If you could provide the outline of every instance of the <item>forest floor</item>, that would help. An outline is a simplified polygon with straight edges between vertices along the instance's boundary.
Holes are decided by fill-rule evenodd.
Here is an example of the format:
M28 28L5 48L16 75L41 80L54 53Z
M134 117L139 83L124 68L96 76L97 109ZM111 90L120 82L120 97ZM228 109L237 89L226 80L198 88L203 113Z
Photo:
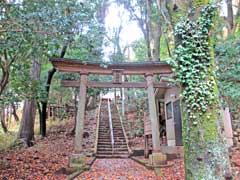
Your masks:
M26 149L20 150L8 150L0 152L0 180L64 180L67 178L67 174L63 174L68 165L68 157L73 151L73 137L70 132L73 125L73 121L70 121L65 124L57 126L50 129L48 134L46 138L37 140L36 141L34 146Z
M70 134L74 123L72 120L65 123L61 123L58 125L50 128L46 138L37 140L34 146L26 149L18 150L6 150L0 152L0 180L65 180L69 176L68 165L68 158L71 153L73 153L73 135ZM119 179L138 180L184 180L184 168L183 159L177 159L170 162L173 165L167 168L161 168L162 176L158 177L154 174L154 171L146 169L144 166L140 165L134 161L129 159L97 159L89 170L80 175L77 179L80 180L115 180ZM235 180L240 180L240 150L234 150L232 154L232 163L235 176Z
M74 180L184 180L184 173L183 160L181 159L176 160L172 161L173 166L166 168L161 168L161 171L162 175L160 176L156 176L155 172L153 170L149 170L142 165L136 162L131 159L97 159L92 166L89 171L86 171L79 176Z

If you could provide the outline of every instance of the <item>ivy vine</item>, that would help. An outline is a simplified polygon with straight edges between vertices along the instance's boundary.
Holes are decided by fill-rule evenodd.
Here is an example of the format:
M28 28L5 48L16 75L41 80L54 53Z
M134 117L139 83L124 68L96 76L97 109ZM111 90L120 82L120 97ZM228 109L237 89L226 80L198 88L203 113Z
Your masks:
M211 48L210 39L210 31L214 24L213 20L215 15L216 10L216 6L210 4L201 10L201 15L197 21L192 21L189 17L181 19L176 25L174 30L174 34L176 38L177 43L175 51L175 58L172 62L173 70L177 76L177 80L182 88L182 92L181 96L187 107L187 112L189 116L193 121L194 125L198 123L196 116L201 116L207 111L208 107L216 103L215 83L214 79L213 66L211 53L210 46Z

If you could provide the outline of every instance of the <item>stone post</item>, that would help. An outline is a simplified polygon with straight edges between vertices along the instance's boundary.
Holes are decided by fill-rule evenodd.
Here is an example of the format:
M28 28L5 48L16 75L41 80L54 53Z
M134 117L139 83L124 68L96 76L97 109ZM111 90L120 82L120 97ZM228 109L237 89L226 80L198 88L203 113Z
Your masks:
M159 126L157 120L158 119L157 116L156 105L155 100L155 96L153 84L153 75L151 74L147 74L146 77L147 83L148 101L149 106L149 110L151 125L152 135L153 147L153 151L159 151L160 149L160 143Z
M84 127L84 123L85 107L86 99L87 81L87 74L80 74L80 85L79 98L77 112L76 130L75 131L75 140L74 149L76 153L80 153L82 150L83 133Z
M223 118L224 128L226 139L227 139L227 143L228 147L232 147L233 145L233 136L232 123L230 114L229 109L227 106L226 108L221 110L223 114Z
M155 166L161 164L165 164L166 162L166 155L162 154L160 151L160 138L158 121L157 114L154 89L153 82L154 82L153 75L154 74L146 74L147 86L148 95L149 113L151 125L152 135L153 153L149 157L152 165Z

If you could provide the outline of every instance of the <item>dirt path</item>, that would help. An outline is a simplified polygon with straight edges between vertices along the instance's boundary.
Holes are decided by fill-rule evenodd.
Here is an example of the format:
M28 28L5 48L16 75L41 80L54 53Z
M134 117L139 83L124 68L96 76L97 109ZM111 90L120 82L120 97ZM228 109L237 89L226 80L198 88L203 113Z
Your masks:
M155 176L154 171L149 170L130 159L97 159L92 166L90 170L85 172L79 176L76 180L156 180L159 179Z

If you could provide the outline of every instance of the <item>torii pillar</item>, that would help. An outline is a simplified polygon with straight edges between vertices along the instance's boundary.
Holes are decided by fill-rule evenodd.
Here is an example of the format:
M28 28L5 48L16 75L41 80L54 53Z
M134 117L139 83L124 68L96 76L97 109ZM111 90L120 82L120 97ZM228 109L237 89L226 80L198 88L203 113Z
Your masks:
M74 149L76 153L80 153L82 151L83 137L84 124L85 112L86 97L87 83L87 74L85 73L80 73L80 85L79 98L77 112L76 128L75 131L75 138Z
M159 126L158 122L155 98L154 87L153 85L154 81L153 74L146 74L145 77L146 77L147 85L148 98L149 110L151 126L152 134L152 138L153 152L151 157L150 155L150 159L153 165L155 165L164 164L166 161L166 155L162 154L160 150L160 141Z

